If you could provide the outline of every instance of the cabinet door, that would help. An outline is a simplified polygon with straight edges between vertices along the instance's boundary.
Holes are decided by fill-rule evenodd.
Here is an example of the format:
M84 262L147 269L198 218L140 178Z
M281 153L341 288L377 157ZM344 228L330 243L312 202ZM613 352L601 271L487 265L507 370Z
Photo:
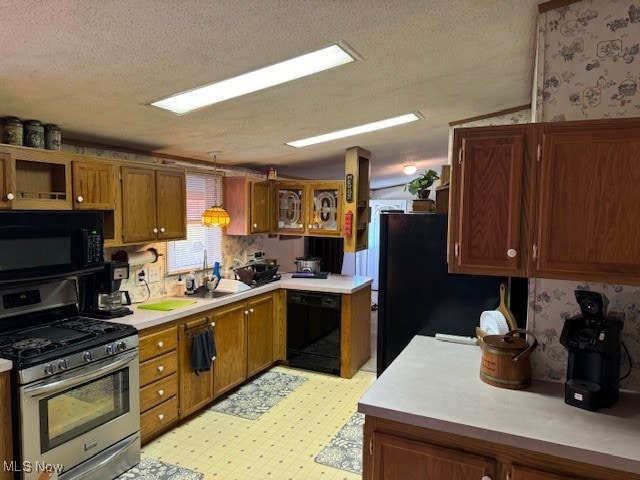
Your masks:
M275 214L275 229L278 233L287 234L300 234L305 232L305 214L306 196L304 186L282 182L278 182L275 186L275 199L277 207Z
M640 163L640 127L619 127L612 123L611 128L601 127L582 128L575 126L573 131L550 127L545 128L541 163L537 276L554 278L589 279L618 283L630 281L635 284L640 273L640 217L637 209L640 204Z
M479 480L486 476L495 479L496 461L457 450L433 446L422 442L414 441L391 435L374 432L373 437L373 480Z
M217 355L214 364L214 398L243 382L246 378L247 364L246 307L245 303L237 303L215 310L211 318L215 323L214 331Z
M123 243L147 242L156 240L156 194L155 171L149 168L127 167L122 167L122 199Z
M452 205L450 257L450 270L456 273L469 273L520 276L526 276L527 250L525 226L526 214L524 193L525 179L525 156L527 152L526 127L515 126L497 128L469 129L457 133L458 161L453 164L452 179L454 198Z
M578 480L578 477L554 474L541 471L536 469L520 467L521 466L513 466L512 471L511 480ZM589 480L584 477L579 477L581 480Z
M250 227L249 229L251 234L262 233L268 233L270 229L271 210L270 207L270 186L269 182L250 182Z
M10 154L0 152L0 209L11 208L11 200L15 197L14 172L13 161Z
M116 209L116 168L113 164L96 162L82 161L72 161L72 167L73 203L75 209L112 210Z
M308 234L313 236L336 235L340 235L342 231L342 186L340 182L321 182L310 185L308 189L309 193L308 219Z
M247 352L247 376L250 377L256 373L270 366L273 362L273 339L274 317L274 299L272 295L256 299L248 302Z
M179 408L181 418L186 416L210 403L213 399L213 367L208 371L195 373L191 367L191 358L193 342L193 336L207 328L210 322L209 317L202 317L190 321L182 325L179 330L179 351L180 359L179 363L180 381L180 393Z
M158 170L156 174L157 214L157 236L158 240L165 240L186 239L186 184L184 172L176 171L166 171Z

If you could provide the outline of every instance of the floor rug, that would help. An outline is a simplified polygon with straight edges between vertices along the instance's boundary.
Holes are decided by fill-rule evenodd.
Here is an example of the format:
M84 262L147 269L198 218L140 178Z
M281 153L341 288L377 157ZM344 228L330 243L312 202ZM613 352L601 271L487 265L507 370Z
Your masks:
M203 480L204 474L176 465L171 464L152 458L143 458L139 464L121 475L115 480Z
M362 474L362 459L363 439L364 415L360 413L355 413L324 448L320 452L315 459L316 462L329 466L349 471L358 474Z
M234 415L248 419L255 420L283 399L297 387L307 380L307 377L278 372L267 372L259 377L244 385L224 399L214 404L209 410Z

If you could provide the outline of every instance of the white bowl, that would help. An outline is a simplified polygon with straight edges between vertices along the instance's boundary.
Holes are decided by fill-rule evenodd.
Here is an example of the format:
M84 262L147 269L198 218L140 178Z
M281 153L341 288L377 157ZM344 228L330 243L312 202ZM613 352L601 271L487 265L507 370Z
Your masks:
M495 309L491 311L483 311L480 317L480 328L488 335L501 335L506 334L509 330L508 324L503 314Z

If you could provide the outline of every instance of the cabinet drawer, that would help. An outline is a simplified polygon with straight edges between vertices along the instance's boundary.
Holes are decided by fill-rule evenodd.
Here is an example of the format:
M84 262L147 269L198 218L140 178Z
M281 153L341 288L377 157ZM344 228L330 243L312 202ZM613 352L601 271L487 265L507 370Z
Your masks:
M177 327L173 327L150 335L141 336L139 342L139 354L141 362L158 356L177 348Z
M143 387L140 392L140 409L142 413L176 395L178 390L177 374L173 374L168 377Z
M145 362L140 365L140 386L145 386L155 381L166 377L176 372L177 370L177 353L174 349L174 351Z
M169 400L158 405L142 414L140 420L141 435L143 439L155 431L171 424L178 419L178 400L176 395Z

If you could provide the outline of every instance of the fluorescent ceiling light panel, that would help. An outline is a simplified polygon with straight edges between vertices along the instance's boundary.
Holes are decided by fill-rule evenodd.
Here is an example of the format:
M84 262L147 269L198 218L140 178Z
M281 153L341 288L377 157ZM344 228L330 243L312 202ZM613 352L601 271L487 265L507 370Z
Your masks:
M151 105L166 109L178 114L184 114L196 109L277 85L355 61L357 57L355 53L349 53L337 43L328 47L222 81L174 95L151 103Z
M411 113L367 124L346 129L308 138L290 142L287 142L287 145L298 148L304 147L315 144L334 140L387 128L411 122L418 120L422 117L415 113Z

